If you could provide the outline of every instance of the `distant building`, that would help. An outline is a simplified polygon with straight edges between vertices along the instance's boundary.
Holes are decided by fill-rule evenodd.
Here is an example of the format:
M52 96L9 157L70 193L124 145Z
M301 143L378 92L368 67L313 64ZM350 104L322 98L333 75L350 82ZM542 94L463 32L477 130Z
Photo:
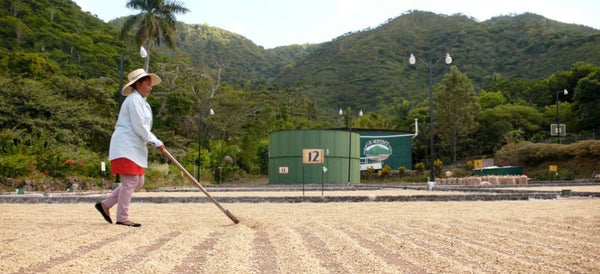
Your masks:
M412 170L412 139L414 133L402 131L390 130L352 129L360 135L361 170L365 170L370 166L376 169L380 169L386 165L390 166L392 170L396 170L402 166L408 170Z
M353 129L349 136L349 129L333 129L329 130L290 130L271 133L269 137L269 184L335 184L360 183L360 171L365 170L370 166L376 169L380 169L388 164L394 171L403 166L407 169L412 169L412 137L416 135L409 132L390 130ZM308 154L311 158L307 160Z

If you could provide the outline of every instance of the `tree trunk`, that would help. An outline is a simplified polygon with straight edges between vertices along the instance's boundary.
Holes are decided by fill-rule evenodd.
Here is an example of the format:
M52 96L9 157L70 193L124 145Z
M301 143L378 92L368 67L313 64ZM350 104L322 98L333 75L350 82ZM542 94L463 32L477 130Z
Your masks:
M148 40L146 40L146 45L145 47L147 51L147 55L144 59L144 67L143 67L146 72L150 72L148 71L149 67L150 51L150 41Z

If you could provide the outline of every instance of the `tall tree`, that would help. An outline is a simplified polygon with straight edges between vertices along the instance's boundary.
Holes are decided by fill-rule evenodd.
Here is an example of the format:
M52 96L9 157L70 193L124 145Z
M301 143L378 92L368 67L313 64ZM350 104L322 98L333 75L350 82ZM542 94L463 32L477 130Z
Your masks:
M480 111L474 92L474 89L470 79L466 75L461 73L456 66L452 66L450 71L444 78L439 86L439 90L434 98L436 123L437 133L445 143L451 147L453 156L453 161L456 162L458 145L460 140L476 130L478 125L476 117Z
M477 133L478 142L481 147L481 153L493 153L503 145L512 143L516 141L525 140L529 140L534 134L548 128L544 126L549 123L539 111L534 107L529 105L503 104L495 107L486 109L478 116L481 126Z
M126 7L141 11L136 15L131 16L125 21L120 36L125 37L134 27L138 27L135 34L137 45L144 45L148 53L147 57L145 58L144 69L148 71L150 55L150 48L153 42L160 47L161 40L164 40L169 48L175 48L176 40L176 21L175 14L184 14L189 11L181 2L174 0L128 0Z
M575 93L573 109L574 109L578 128L580 130L600 131L600 120L598 119L600 116L600 70L591 73L587 76L579 80L576 88L575 89Z

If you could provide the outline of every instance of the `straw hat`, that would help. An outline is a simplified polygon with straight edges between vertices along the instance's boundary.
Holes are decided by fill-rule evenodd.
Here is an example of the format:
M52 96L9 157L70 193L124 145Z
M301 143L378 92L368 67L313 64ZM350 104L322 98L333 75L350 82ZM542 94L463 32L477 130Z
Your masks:
M129 82L124 86L121 92L123 96L126 96L130 94L133 89L132 85L137 81L142 78L146 76L150 76L151 80L151 86L158 85L161 81L161 80L156 74L152 73L147 73L144 69L140 68L133 71L128 74L128 78Z

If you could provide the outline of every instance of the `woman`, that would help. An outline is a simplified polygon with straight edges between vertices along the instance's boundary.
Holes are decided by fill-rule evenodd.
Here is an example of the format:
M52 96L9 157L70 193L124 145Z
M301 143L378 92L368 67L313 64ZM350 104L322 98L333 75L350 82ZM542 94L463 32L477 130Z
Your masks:
M95 204L96 209L100 212L107 222L112 223L109 210L117 203L117 215L116 224L140 228L141 224L130 221L128 211L133 192L144 184L144 173L147 166L148 150L147 145L151 144L161 152L165 149L163 143L151 132L152 120L152 110L146 99L152 90L152 86L159 84L161 80L158 76L152 73L148 73L143 69L137 69L128 74L128 82L121 92L126 98L121 106L117 122L110 142L109 157L111 164L111 173L121 175L121 185L113 191L111 195L101 202Z

